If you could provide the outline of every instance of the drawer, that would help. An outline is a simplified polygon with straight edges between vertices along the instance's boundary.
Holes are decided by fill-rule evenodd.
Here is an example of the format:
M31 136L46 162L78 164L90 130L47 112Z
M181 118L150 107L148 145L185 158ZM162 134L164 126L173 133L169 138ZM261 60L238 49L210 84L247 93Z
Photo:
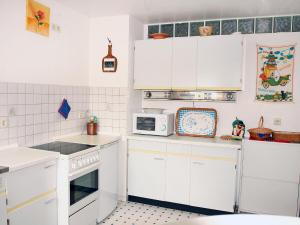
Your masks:
M297 211L298 189L298 183L282 182L270 180L258 179L245 177L242 181L242 188L240 202L240 210L243 212L247 212L263 214L269 214L291 216L297 216Z
M8 203L8 208L12 208L16 206L39 196L44 195L50 192L53 192L56 188L57 168L57 164L55 160L51 162L45 163L26 168L21 170L10 173L7 178Z
M300 144L293 144L279 143L269 142L253 141L245 140L243 144L243 176L262 178L285 181L290 182L294 182L299 183L300 167L299 159L300 159Z
M216 161L225 161L237 163L237 158L239 151L236 149L227 148L223 147L207 146L192 146L191 149L191 160L194 161L201 161L205 160Z
M128 143L128 147L129 153L131 152L135 152L155 154L165 153L166 151L166 143L163 143L151 141L130 140L129 140Z

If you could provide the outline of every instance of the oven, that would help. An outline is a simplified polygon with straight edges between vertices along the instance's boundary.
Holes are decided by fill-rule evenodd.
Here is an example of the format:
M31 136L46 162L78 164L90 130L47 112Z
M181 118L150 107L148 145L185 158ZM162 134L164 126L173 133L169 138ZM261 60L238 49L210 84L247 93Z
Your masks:
M69 174L68 190L69 196L69 225L91 225L95 224L98 212L99 202L100 177L99 174L100 162L97 162L87 166L82 166L83 168L70 173ZM84 160L80 163L83 164Z

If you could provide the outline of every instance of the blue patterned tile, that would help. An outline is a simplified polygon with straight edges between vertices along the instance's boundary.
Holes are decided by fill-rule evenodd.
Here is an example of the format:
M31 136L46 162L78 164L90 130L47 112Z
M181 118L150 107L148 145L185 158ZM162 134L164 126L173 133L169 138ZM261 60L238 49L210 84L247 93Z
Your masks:
M294 16L293 19L293 30L292 28L293 32L300 32L300 16Z
M222 23L222 35L228 35L233 33L237 31L237 20L233 19L235 20L223 20Z
M174 35L174 24L162 24L161 27L161 31L162 33L166 33L171 37L175 36Z
M158 33L159 31L159 25L149 25L148 28L148 36L149 38L151 34Z
M204 22L191 22L190 25L190 36L198 36L200 35L199 31L199 27L204 26Z
M248 18L250 19L239 19L238 22L238 31L242 33L243 34L250 34L254 33L254 19L252 18Z
M184 37L188 36L188 30L189 24L187 23L176 23L175 26L175 37Z
M220 35L220 21L206 21L205 24L205 26L212 26L213 28L212 36L213 35Z
M256 24L255 33L272 33L272 18L270 17L266 18L257 18L256 20Z
M291 32L291 17L287 16L285 17L275 17L274 20L274 25L273 32Z

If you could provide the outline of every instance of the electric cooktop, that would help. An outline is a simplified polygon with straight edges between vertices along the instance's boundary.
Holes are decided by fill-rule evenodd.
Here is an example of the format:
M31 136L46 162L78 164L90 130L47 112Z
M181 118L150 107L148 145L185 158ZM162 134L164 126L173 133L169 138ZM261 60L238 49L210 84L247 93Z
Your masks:
M55 141L57 142L53 142L40 145L36 146L32 146L31 148L41 150L45 150L50 151L57 152L63 155L69 155L91 148L95 147L95 145L90 145L74 143L64 142Z

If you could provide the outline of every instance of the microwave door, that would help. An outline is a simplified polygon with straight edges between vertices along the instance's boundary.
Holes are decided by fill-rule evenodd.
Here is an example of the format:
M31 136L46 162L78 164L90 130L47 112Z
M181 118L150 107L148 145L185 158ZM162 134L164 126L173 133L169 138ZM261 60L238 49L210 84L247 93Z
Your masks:
M137 130L146 131L155 131L156 119L157 118L151 117L137 117Z

